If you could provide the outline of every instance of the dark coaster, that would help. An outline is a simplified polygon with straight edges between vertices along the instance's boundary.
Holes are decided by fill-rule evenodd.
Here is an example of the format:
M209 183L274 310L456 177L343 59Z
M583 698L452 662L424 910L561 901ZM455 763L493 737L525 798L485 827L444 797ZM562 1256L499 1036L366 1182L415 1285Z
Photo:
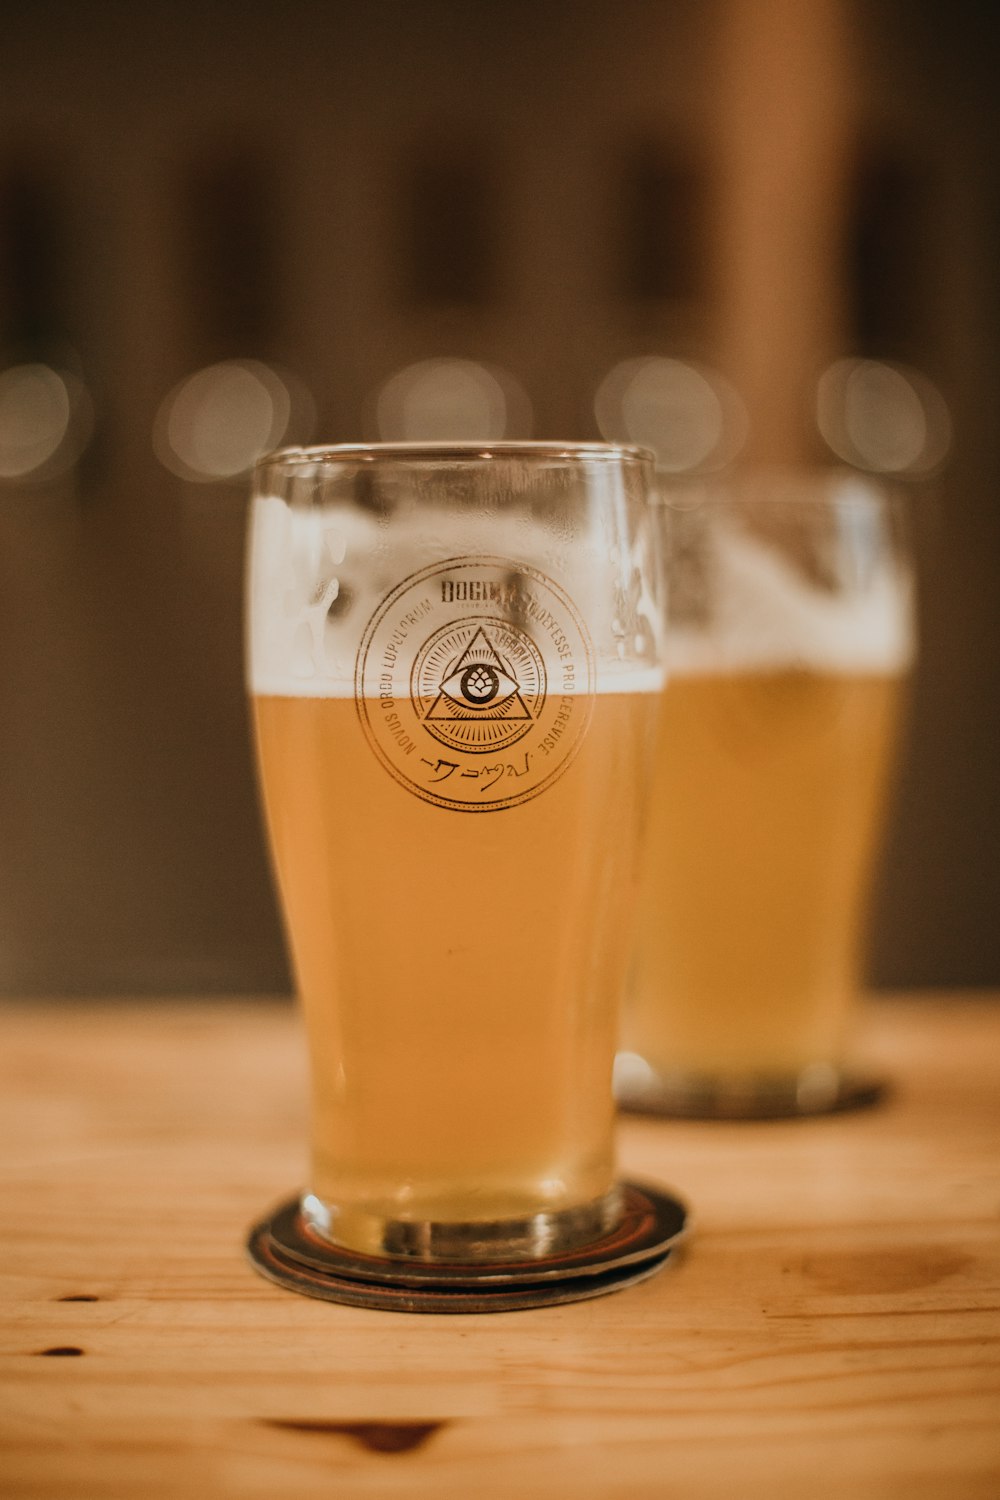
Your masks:
M669 1118L703 1120L774 1120L810 1117L868 1108L881 1102L887 1093L886 1083L873 1075L844 1072L824 1087L810 1088L776 1084L765 1078L748 1080L745 1086L695 1078L668 1078L625 1074L616 1080L615 1096L619 1109L631 1113Z
M368 1256L331 1245L304 1224L297 1200L287 1202L252 1228L246 1245L252 1265L265 1277L287 1289L316 1298L370 1308L414 1312L479 1313L533 1308L596 1297L642 1281L663 1265L685 1231L688 1215L682 1202L650 1186L623 1183L625 1213L619 1226L597 1240L576 1250L531 1261L479 1263L409 1261Z

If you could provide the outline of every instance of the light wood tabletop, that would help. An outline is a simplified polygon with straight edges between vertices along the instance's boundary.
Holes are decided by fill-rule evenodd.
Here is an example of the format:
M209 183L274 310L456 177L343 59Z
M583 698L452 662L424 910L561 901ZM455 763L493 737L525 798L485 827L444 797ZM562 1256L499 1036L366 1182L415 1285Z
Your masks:
M620 1160L628 1174L669 1185L689 1199L697 1223L686 1252L648 1282L589 1302L499 1315L412 1315L355 1309L301 1298L260 1280L242 1257L247 1224L302 1181L305 1159L304 1050L294 1008L280 1001L130 1001L8 1004L1 1020L0 1496L111 1500L121 1497L650 1497L890 1500L996 1500L1000 1489L1000 996L884 998L868 1010L868 1052L896 1081L891 1097L877 1109L802 1122L698 1124L625 1119L620 1128Z

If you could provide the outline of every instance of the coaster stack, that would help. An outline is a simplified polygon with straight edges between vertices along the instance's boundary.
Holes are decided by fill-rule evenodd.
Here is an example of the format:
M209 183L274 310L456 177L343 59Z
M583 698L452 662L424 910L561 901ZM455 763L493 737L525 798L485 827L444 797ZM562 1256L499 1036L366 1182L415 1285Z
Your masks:
M409 1312L480 1313L535 1308L596 1297L642 1281L661 1268L684 1234L688 1215L681 1201L649 1185L623 1183L624 1214L618 1226L600 1239L573 1251L529 1261L484 1263L442 1262L374 1257L343 1249L322 1239L302 1220L297 1199L289 1200L252 1228L246 1246L252 1263L261 1274L281 1287L315 1298L362 1307Z

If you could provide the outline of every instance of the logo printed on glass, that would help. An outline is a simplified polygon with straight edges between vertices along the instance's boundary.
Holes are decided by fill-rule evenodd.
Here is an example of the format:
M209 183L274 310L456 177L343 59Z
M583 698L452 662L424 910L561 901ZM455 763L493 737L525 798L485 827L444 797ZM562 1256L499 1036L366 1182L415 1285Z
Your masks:
M591 644L576 608L561 588L535 569L498 558L461 558L434 565L403 581L377 608L367 627L357 656L355 690L361 724L378 759L400 784L429 802L460 811L492 811L515 805L539 794L565 770L581 745L589 720L594 683Z

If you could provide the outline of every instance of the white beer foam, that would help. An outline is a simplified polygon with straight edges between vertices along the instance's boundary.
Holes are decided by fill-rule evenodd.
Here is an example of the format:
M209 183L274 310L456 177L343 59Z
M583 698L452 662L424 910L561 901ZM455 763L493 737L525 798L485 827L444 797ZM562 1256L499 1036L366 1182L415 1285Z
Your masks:
M291 507L281 498L264 496L253 501L248 581L247 679L249 691L260 696L353 697L357 650L366 625L381 601L400 583L400 556L412 556L410 572L464 553L497 555L537 566L543 571L554 544L551 534L521 514L491 516L486 539L482 516L476 519L476 546L464 546L455 515L421 506L410 516L393 516L390 548L387 530L377 517L352 508ZM607 565L606 545L599 536L575 549L580 561L578 578L568 582L567 591L586 619L597 652L596 671L598 692L651 692L663 687L663 667L616 659L610 588L597 597L593 581ZM633 606L650 621L649 632L655 634L653 606L641 599Z
M794 667L832 674L897 675L911 666L915 649L911 577L889 557L882 560L873 554L864 560L864 577L839 593L806 578L782 551L742 528L719 521L712 531L711 620L704 628L672 626L667 635L667 674L684 675L763 671Z

